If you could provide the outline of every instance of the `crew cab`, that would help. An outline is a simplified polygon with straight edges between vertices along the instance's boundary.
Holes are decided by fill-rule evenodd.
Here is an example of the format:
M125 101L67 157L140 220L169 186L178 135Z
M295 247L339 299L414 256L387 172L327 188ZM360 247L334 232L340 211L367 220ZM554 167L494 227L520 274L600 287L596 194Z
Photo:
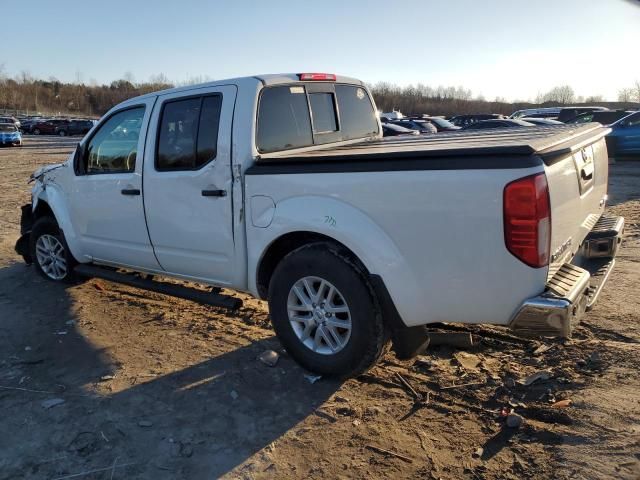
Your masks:
M624 225L623 218L604 216L608 171L605 128L598 124L450 133L383 139L374 101L364 82L334 74L302 73L237 78L157 92L130 99L108 111L64 163L42 168L33 174L32 202L22 208L22 234L15 249L45 277L54 281L70 280L74 275L90 275L188 297L183 288L163 277L247 292L268 301L273 328L292 357L309 370L327 375L355 375L374 365L390 339L399 358L409 358L428 345L428 324L442 322L504 325L523 335L570 335L572 326L596 299L612 267ZM196 287L199 301L222 296Z

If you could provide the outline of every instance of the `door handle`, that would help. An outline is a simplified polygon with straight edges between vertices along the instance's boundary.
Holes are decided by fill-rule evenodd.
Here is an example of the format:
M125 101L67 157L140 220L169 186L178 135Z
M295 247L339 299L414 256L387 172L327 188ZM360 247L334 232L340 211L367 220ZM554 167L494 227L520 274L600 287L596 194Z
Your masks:
M202 190L201 195L207 197L223 197L227 196L227 191L225 190L213 189L215 190Z
M140 189L122 189L121 192L124 195L140 195L141 192Z
M590 180L593 176L594 171L594 167L593 164L588 164L581 169L581 176L583 180Z

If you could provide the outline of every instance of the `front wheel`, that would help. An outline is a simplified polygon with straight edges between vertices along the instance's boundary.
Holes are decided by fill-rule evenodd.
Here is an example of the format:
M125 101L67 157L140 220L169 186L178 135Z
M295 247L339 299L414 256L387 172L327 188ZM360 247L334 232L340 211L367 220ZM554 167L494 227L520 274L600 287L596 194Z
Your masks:
M324 375L343 377L355 376L367 370L374 365L383 353L388 339L380 313L362 270L336 246L328 243L316 243L299 248L286 256L277 267L270 282L269 295L270 314L275 331L284 346L294 359L308 370Z
M48 280L57 281L71 281L73 278L73 268L77 263L68 248L62 232L59 228L57 222L52 217L41 217L34 223L30 238L30 253L38 272Z

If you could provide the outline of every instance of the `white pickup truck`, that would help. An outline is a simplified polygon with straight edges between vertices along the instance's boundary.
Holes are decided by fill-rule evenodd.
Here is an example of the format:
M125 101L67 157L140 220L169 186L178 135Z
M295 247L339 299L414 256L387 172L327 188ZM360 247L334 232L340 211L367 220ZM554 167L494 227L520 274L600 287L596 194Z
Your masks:
M232 298L158 278L167 277L248 292L269 302L272 324L283 345L298 362L311 371L342 376L358 374L375 363L391 339L398 356L406 358L420 351L428 343L427 325L439 322L505 325L524 335L569 335L573 323L592 305L610 272L625 220L603 216L607 194L608 161L604 137L608 130L597 124L543 127L383 139L372 96L361 81L331 74L301 73L239 78L168 90L131 99L111 109L87 135L65 163L36 171L31 204L23 207L22 234L15 249L45 277L61 282L76 274L101 277L218 305L234 306Z

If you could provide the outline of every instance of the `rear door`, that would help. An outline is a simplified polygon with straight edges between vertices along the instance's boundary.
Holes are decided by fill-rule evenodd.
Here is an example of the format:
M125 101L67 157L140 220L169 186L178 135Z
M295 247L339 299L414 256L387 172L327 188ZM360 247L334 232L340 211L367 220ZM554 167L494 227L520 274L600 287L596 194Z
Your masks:
M163 269L171 273L222 285L229 284L233 277L234 242L232 201L231 132L236 86L227 85L197 89L187 92L173 93L160 96L153 111L145 153L143 186L146 218L150 237L157 258Z

